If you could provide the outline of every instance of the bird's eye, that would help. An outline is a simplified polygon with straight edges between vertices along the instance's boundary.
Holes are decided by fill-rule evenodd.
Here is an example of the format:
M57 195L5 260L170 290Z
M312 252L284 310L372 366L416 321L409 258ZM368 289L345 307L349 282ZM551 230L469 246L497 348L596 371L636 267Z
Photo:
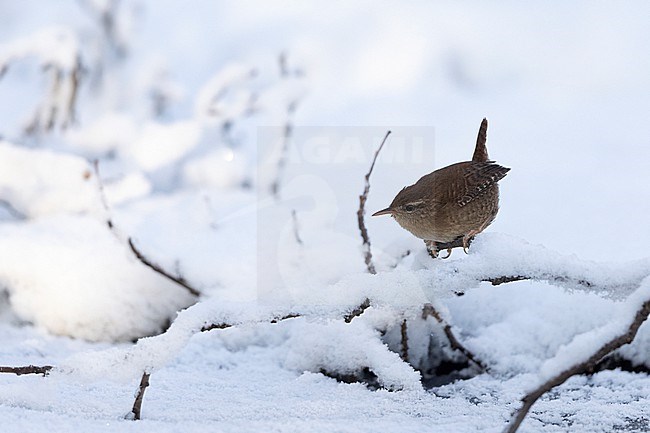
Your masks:
M404 205L404 209L406 212L410 212L414 211L415 207L414 205L409 204L405 206Z

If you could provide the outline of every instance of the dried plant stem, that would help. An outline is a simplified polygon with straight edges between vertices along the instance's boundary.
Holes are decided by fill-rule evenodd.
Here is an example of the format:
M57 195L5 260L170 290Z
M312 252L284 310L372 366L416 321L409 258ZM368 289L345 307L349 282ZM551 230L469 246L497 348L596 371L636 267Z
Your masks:
M562 384L571 377L578 374L584 373L594 368L600 360L620 347L633 341L641 325L647 320L650 313L650 300L647 300L636 313L634 319L624 333L615 337L606 343L597 350L586 360L570 367L564 371L553 377L523 397L522 401L522 405L513 415L504 433L515 433L519 428L532 406L541 396L555 387Z
M372 259L371 244L365 224L365 204L367 200L370 187L370 183L369 180L375 165L378 156L391 132L389 129L384 137L379 147L375 153L369 170L365 176L365 183L363 192L359 197L359 208L357 212L358 225L362 239L363 245L365 263L369 273L376 274L376 270Z

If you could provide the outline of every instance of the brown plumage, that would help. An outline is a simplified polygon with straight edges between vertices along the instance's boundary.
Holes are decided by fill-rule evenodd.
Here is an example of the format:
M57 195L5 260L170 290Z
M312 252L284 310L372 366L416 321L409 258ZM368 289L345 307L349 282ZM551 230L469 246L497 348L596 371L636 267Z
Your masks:
M388 208L375 213L372 216L390 214L404 228L425 241L428 251L433 257L437 257L440 248L446 248L450 255L452 246L460 246L457 241L462 240L462 245L465 251L475 235L481 232L495 220L499 207L499 192L498 181L505 177L510 169L501 166L489 160L486 144L488 120L483 118L479 131L475 150L471 161L461 162L439 169L419 179L416 183L401 190Z

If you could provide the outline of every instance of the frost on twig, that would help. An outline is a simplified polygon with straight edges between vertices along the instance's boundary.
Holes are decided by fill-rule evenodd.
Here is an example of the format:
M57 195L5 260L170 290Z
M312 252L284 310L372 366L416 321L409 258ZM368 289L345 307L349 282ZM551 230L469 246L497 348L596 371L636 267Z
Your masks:
M367 200L370 186L369 180L378 156L391 132L389 129L384 137L380 145L375 153L369 170L365 176L365 183L363 192L359 197L359 208L357 212L358 225L362 239L365 263L369 273L376 274L376 270L372 259L371 244L365 224L365 204Z
M141 420L141 412L144 395L146 390L149 385L150 373L145 371L142 376L135 398L133 405L132 410L127 416L128 419L137 420Z
M513 415L508 425L504 431L506 433L515 433L519 428L531 408L538 399L547 392L563 383L571 377L575 375L587 372L594 368L600 360L622 346L633 341L641 325L647 320L650 313L650 299L643 302L636 312L634 318L624 332L610 339L597 349L585 360L573 364L558 374L550 378L535 389L531 391L522 398L522 405Z
M28 366L13 367L5 366L0 366L0 373L8 373L15 374L19 376L29 374L41 374L45 376L55 367L47 365L43 366L28 365Z
M13 64L22 59L30 57L37 58L42 71L48 78L48 89L25 128L26 134L35 134L52 131L55 127L66 128L75 122L75 111L82 70L80 50L76 36L68 28L50 28L0 46L0 78Z

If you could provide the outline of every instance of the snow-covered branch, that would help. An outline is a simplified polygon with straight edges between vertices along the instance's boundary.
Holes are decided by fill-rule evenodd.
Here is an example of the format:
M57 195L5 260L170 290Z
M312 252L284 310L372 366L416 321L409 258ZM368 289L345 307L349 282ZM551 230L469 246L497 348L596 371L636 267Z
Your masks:
M536 401L547 392L563 383L574 375L585 373L594 368L599 361L622 346L632 342L642 324L646 322L650 313L650 280L646 279L646 284L624 302L617 318L612 322L604 325L600 328L578 336L570 343L562 348L555 357L547 361L542 367L541 376L548 378L522 398L522 406L514 414L504 433L515 433Z

